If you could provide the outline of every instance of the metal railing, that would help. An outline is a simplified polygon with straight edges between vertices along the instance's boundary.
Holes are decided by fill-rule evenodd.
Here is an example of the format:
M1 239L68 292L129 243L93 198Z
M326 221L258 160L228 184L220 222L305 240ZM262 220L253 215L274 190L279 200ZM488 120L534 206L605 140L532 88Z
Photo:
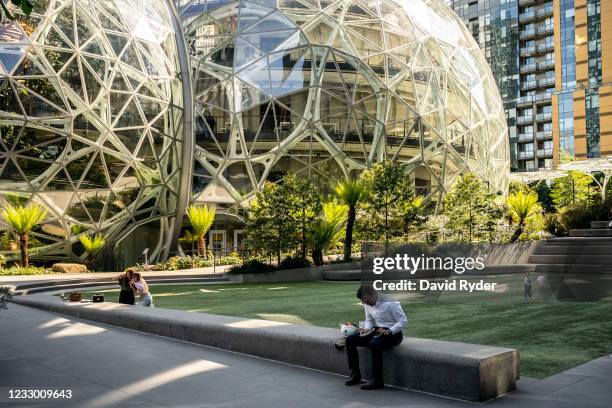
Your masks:
M544 131L540 131L536 132L536 138L540 140L541 139L548 139L553 137L553 133L552 130L548 130Z

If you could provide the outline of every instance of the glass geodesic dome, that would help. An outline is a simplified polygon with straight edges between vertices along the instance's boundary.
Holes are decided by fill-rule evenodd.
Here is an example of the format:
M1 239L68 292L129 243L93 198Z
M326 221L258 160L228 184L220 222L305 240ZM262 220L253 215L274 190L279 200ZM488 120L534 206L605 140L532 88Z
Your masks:
M0 23L0 205L35 202L49 210L44 224L31 235L31 251L39 258L78 258L83 255L77 243L79 233L103 232L109 245L115 245L140 228L149 228L129 245L132 253L149 246L150 259L154 259L167 249L179 191L179 173L183 136L183 91L178 74L177 47L171 12L164 0L45 0L33 2L35 6L32 16L26 17L13 7L17 20ZM5 250L12 237L5 232L1 250Z
M354 175L377 161L392 160L407 164L407 181L430 200L437 201L457 175L470 170L482 176L496 190L505 191L508 183L509 159L506 123L502 103L489 67L477 44L454 12L438 0L250 0L231 1L225 0L179 0L178 4L192 61L196 109L196 143L193 191L196 199L230 206L247 202L264 180L276 180L289 171L325 186L331 180Z

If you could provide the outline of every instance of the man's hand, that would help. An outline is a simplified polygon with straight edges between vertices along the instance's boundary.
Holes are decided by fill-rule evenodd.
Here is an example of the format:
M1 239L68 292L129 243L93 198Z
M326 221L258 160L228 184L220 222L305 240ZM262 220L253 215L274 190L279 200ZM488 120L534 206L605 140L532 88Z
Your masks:
M391 331L383 328L379 328L377 331L378 334L383 335L390 335L391 333Z
M358 332L361 334L363 333L367 333L371 331L372 329L363 328L359 328Z

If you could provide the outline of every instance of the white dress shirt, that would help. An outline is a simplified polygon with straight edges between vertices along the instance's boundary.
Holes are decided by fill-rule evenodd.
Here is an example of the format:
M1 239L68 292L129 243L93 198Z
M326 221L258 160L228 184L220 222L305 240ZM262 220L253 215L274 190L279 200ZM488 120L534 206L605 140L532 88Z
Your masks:
M364 303L365 317L365 329L372 329L374 326L387 328L394 334L399 333L407 323L407 318L399 302L388 298L378 299L374 306L371 306Z

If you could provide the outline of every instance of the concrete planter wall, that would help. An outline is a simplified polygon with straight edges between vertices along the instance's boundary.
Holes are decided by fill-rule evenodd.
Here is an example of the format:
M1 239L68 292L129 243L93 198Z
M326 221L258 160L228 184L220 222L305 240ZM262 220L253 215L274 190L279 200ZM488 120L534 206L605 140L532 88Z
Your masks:
M319 267L314 266L310 267L275 271L271 272L251 274L227 274L223 275L228 278L230 282L239 283L255 283L278 282L296 282L319 281L324 279L324 274L330 271L360 270L360 266L359 262L350 262L352 263L332 264L326 265Z

